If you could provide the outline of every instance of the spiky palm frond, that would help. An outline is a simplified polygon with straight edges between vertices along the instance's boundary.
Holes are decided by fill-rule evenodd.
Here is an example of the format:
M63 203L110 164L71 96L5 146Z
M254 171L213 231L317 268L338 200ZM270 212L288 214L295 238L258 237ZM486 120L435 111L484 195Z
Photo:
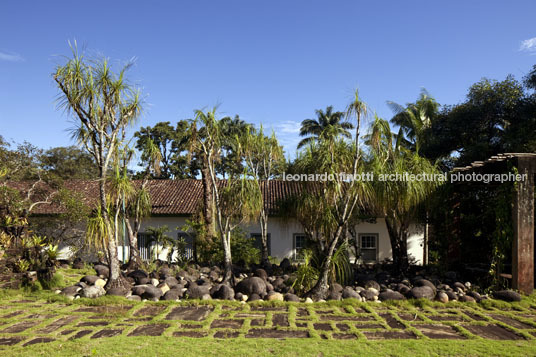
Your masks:
M333 106L328 106L325 112L322 110L316 110L317 119L306 119L301 123L300 136L307 136L306 138L302 139L298 145L299 149L314 141L334 141L340 136L348 138L351 138L351 134L349 130L353 129L353 124L344 121L344 112L333 112Z

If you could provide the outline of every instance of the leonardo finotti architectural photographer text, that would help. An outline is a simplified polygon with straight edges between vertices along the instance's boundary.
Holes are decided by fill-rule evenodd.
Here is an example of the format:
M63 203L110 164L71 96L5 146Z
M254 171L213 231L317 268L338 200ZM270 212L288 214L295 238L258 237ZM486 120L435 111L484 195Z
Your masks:
M497 183L526 181L528 174L517 174L511 173L493 174L467 173L457 172L449 174L447 173L434 174L422 173L417 174L408 172L400 173L382 174L376 175L371 172L367 172L354 175L346 173L330 174L326 173L306 174L289 174L283 173L282 177L284 181L314 182L339 181L430 181L445 182L450 181L451 183L458 182L479 182L487 184L492 182Z

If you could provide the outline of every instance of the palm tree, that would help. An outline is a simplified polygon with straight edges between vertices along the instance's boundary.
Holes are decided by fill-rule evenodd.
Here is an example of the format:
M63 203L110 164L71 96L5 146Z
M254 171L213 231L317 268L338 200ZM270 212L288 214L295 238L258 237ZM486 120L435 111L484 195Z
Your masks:
M401 140L402 145L418 153L425 143L426 139L425 131L430 128L434 119L438 115L439 105L435 99L423 88L418 99L415 103L408 103L406 107L391 101L386 102L395 114L390 122L400 127L406 139Z
M401 271L406 271L409 265L407 250L407 241L409 234L409 228L415 217L416 209L433 191L439 182L434 180L403 179L404 174L421 174L425 173L431 176L439 173L437 167L416 153L403 146L403 128L400 128L398 135L393 134L388 121L376 117L371 127L370 133L367 137L367 144L370 150L370 164L375 178L389 177L385 175L399 175L398 177L392 176L388 179L378 179L373 181L373 192L374 198L370 201L376 216L385 218L391 245L394 265Z
M333 106L328 106L325 112L319 109L315 111L318 119L306 119L301 123L300 136L307 136L299 142L298 149L310 143L320 140L332 141L336 138L342 136L346 138L351 138L352 136L349 130L354 128L353 124L347 121L342 121L345 114L342 112L333 112Z
M154 243L154 259L155 261L159 259L160 251L161 253L160 247L164 249L174 244L174 240L166 234L170 232L168 225L157 227L147 227L146 231L150 237L148 244Z

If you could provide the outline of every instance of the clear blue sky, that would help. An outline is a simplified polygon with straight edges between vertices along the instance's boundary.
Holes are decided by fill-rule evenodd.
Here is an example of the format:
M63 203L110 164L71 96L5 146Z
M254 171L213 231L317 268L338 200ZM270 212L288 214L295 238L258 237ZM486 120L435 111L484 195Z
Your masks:
M70 50L67 41L75 39L94 53L101 53L114 60L127 60L134 56L138 59L130 75L146 96L146 111L139 125L153 125L160 121L175 121L191 117L194 109L220 104L221 115L239 114L244 120L273 128L292 156L297 139L297 130L302 119L314 117L314 110L331 104L341 111L349 101L353 90L358 87L364 99L381 117L390 118L391 114L385 103L388 99L402 104L415 100L421 87L425 87L441 104L454 104L463 100L469 86L483 77L502 79L510 72L520 79L536 62L536 1L252 1L84 1L6 1L0 3L0 136L18 142L27 141L44 148L73 144L66 130L71 126L66 115L55 108L55 97L58 93L51 78L54 68Z

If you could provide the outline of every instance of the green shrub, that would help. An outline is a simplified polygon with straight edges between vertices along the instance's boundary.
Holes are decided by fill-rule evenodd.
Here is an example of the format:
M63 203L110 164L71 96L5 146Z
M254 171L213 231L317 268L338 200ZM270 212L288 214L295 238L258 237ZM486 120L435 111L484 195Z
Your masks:
M65 284L64 279L62 275L56 272L50 280L46 280L42 279L38 280L38 283L40 283L41 287L46 290L51 290L56 288L60 288L64 287Z
M304 249L302 254L303 258L303 263L299 265L298 269L296 272L296 277L292 286L297 294L301 294L306 292L310 290L319 279L319 271L311 264L313 255L312 251L308 249Z
M259 264L261 255L260 250L254 246L255 242L254 239L249 238L243 230L239 229L235 229L232 233L231 240L231 251L233 263L242 263L248 266L252 264ZM208 244L198 245L198 250L203 250L199 256L207 259L205 263L219 264L224 261L224 253L220 240Z

